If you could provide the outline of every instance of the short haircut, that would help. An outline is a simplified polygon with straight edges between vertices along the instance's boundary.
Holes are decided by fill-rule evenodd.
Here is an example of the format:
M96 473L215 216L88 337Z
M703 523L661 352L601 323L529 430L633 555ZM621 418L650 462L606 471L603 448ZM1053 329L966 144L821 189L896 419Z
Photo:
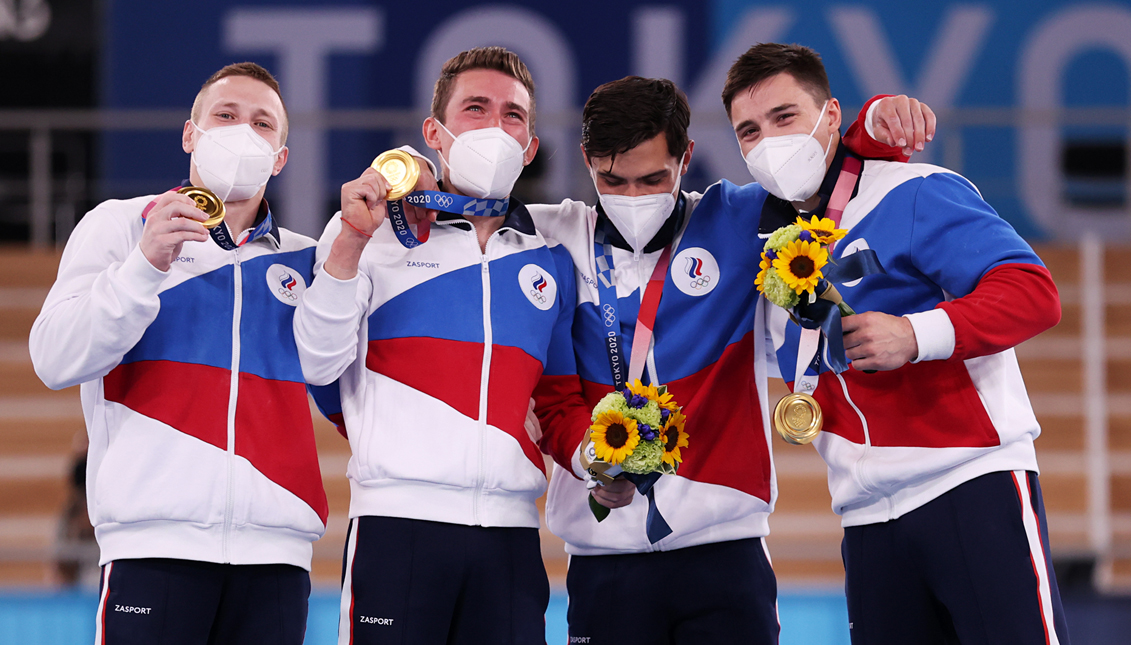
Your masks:
M666 135L668 151L672 157L680 158L688 148L688 130L690 119L690 109L686 96L669 80L631 76L599 86L590 96L583 109L582 145L587 157L611 157L615 162L615 156L626 152L662 133Z
M722 94L722 99L729 118L733 100L739 93L747 90L780 73L788 73L820 104L832 98L827 74L819 54L811 48L795 44L761 43L752 47L739 57L729 70Z
M234 76L243 76L257 80L267 85L278 95L283 108L283 121L281 125L281 145L285 145L289 129L289 119L285 103L282 96L278 82L270 72L261 66L253 62L241 62L227 65L210 76L204 83L194 100L191 113L191 118L194 123L198 122L202 108L203 97L207 89L221 79Z
M532 136L534 132L535 112L535 86L530 72L518 55L502 47L493 46L475 48L464 51L445 62L435 85L430 116L444 124L445 112L450 101L457 77L464 72L477 69L483 69L499 71L519 81L526 89L530 98L528 130Z

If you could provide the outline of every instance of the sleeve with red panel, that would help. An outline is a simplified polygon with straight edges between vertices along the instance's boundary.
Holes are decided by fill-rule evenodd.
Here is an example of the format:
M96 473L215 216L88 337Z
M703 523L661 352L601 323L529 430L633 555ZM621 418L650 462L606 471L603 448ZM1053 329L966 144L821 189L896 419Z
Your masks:
M936 173L923 179L915 198L912 240L915 267L954 298L930 311L907 315L914 327L919 349L918 360L963 360L996 353L1015 346L1057 324L1062 316L1058 292L1050 273L1032 249L980 196L964 178L950 173Z
M870 106L874 103L891 95L876 95L867 101L860 110L857 120L853 122L846 132L843 138L844 143L851 151L860 156L869 159L903 162L907 162L910 158L902 153L902 148L895 146L889 146L874 139L867 134L865 123Z
M555 258L559 279L557 299L560 312L553 331L544 371L534 390L535 411L542 429L542 437L539 443L541 450L552 457L555 462L575 475L572 461L585 432L591 423L591 410L583 398L572 342L572 325L576 310L577 294L573 264L564 247L556 246L550 249Z

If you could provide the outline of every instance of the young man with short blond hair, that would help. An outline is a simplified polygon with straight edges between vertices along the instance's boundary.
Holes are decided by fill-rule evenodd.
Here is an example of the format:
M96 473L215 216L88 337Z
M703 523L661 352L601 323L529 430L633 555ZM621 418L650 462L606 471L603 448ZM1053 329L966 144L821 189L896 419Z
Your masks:
M324 533L328 510L317 458L305 384L293 339L292 320L298 299L312 278L314 241L280 227L263 196L267 180L285 167L287 116L277 84L265 69L250 62L218 70L202 87L181 136L183 151L192 155L187 185L208 188L224 202L226 218L210 230L193 200L177 191L104 202L84 216L66 245L57 278L31 331L30 350L37 373L53 390L79 384L90 442L87 472L88 506L101 552L102 577L96 631L97 643L156 643L194 645L225 643L299 644L304 641L313 542Z

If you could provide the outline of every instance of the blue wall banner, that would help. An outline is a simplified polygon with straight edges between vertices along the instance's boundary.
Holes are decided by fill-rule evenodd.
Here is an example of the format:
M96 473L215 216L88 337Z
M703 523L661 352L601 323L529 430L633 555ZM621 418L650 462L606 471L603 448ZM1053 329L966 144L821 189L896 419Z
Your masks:
M580 107L596 85L630 74L671 78L687 93L693 109L692 134L697 143L689 185L699 189L720 178L750 182L719 97L728 66L751 44L767 41L799 42L817 49L825 59L834 93L850 111L874 93L906 93L926 101L940 116L939 138L916 161L939 163L967 175L996 209L1028 238L1071 237L1090 227L1102 227L1107 237L1131 239L1131 203L1127 165L1131 55L1131 5L1124 3L1084 4L1050 0L914 3L880 0L865 3L800 0L787 3L734 0L647 2L627 0L505 3L248 0L235 3L206 0L184 4L117 0L106 2L101 104L110 108L183 108L186 113L202 80L224 64L248 59L262 63L279 77L292 121L290 162L269 190L288 226L315 236L335 209L338 185L355 177L382 150L401 143L416 143L441 63L459 51L477 45L503 45L521 54L537 82L539 151L542 199L591 198L578 151ZM104 194L122 196L159 188L186 176L187 157L180 149L178 132L107 133L103 143ZM388 110L387 121L347 124L319 118L325 111Z

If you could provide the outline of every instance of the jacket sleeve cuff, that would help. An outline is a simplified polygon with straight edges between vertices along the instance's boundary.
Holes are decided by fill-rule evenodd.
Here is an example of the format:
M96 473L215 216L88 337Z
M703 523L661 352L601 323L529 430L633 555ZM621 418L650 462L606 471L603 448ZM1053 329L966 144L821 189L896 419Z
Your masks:
M119 274L124 280L127 285L141 293L150 294L156 294L162 284L169 274L154 267L144 255L138 245L128 255L119 270Z
M306 305L314 308L319 311L333 311L345 308L352 312L356 307L357 293L360 277L360 272L352 278L346 280L338 279L324 270L316 275L311 287L303 296Z
M866 114L864 126L866 134L872 139L876 140L873 123L873 118L877 107L883 99L875 101L870 105Z
M574 476L581 480L585 480L586 472L582 466L580 460L580 443L578 449L574 450L571 464Z
M945 310L941 309L933 309L928 311L909 314L903 316L911 322L915 335L918 348L918 356L911 362L916 363L924 361L949 359L954 353L956 340L954 326Z

